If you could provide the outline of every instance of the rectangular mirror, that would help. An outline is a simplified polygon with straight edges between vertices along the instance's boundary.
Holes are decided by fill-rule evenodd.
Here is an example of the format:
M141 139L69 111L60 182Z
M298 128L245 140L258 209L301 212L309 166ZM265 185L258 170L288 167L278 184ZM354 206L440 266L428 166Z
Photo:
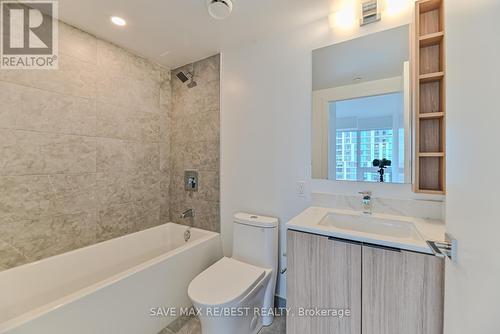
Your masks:
M403 183L411 183L411 106L409 25L377 33L312 51L313 88L312 143L312 178L342 181Z

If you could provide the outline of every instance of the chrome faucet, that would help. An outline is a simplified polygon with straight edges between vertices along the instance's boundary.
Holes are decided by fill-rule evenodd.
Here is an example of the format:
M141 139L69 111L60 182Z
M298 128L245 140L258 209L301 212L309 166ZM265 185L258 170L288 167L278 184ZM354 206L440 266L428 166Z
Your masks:
M366 214L372 214L372 200L371 202L372 196L372 192L370 191L364 191L358 193L362 195L362 201L363 213Z
M184 237L186 243L187 242L190 240L191 236L191 228L193 227L194 223L195 212L194 209L188 209L181 213L180 218L183 219L190 218L190 225L184 233Z
M182 219L189 218L193 218L195 217L195 213L194 209L189 209L185 210L182 214L181 212L180 218Z

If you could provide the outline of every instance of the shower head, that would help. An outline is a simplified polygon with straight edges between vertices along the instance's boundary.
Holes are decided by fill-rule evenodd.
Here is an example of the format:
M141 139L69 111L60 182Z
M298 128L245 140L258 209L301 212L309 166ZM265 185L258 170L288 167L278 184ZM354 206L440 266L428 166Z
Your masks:
M189 80L188 76L185 75L187 74L183 74L185 73L181 71L179 72L178 72L176 76L177 76L178 79L182 81L182 83L184 83Z
M187 85L188 88L193 88L197 86L197 82L194 79L194 66L192 63L192 71L184 73L183 71L178 72L176 75L178 79L182 81L182 83L186 83L189 79L190 80L188 84Z

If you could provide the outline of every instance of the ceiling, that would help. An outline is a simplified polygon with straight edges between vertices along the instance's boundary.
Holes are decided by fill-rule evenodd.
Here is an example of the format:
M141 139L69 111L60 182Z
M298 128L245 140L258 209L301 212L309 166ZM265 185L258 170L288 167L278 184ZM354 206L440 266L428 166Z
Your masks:
M330 9L329 0L233 0L233 13L228 19L221 21L215 20L209 16L205 0L59 0L59 18L65 22L106 40L110 41L131 51L168 67L173 68L216 54L231 46L257 41L270 35L295 28L322 18L326 18ZM110 22L110 16L121 16L128 22L125 27L117 27Z
M363 82L401 76L403 69L403 62L409 60L409 26L405 25L394 29L384 31L330 46L313 51L313 90L329 88L353 84ZM361 78L363 79L354 81L355 78Z

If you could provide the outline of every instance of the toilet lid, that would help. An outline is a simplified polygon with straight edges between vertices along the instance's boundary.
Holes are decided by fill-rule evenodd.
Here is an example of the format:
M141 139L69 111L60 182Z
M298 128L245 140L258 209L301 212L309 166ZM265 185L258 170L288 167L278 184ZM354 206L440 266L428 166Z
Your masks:
M213 265L197 276L190 284L188 290L188 295L194 302L205 305L221 305L243 297L251 291L254 287L265 275L265 270L261 268L230 258L224 257Z

